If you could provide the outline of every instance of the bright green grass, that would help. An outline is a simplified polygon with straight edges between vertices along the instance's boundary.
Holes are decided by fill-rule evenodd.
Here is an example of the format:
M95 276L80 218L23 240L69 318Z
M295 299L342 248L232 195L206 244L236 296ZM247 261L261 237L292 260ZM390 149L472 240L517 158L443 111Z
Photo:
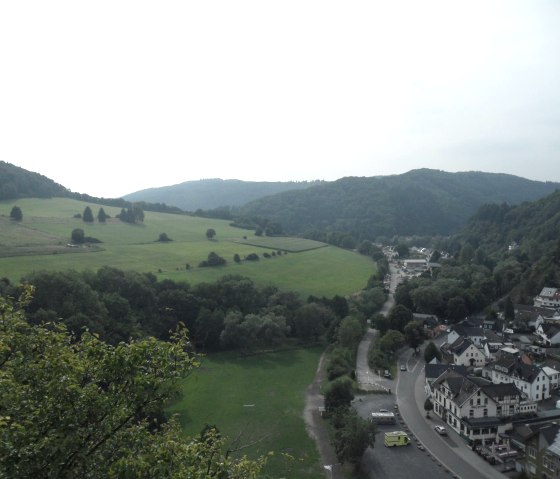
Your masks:
M130 225L113 218L121 209L110 207L103 207L107 214L114 216L105 224L87 224L73 216L77 213L82 213L87 203L69 199L56 198L52 199L24 199L0 203L0 275L16 282L29 273L40 270L96 270L106 264L120 269L155 273L160 280L165 278L192 283L211 282L227 274L237 274L249 277L257 284L272 284L282 289L295 291L305 297L311 294L319 296L348 295L363 288L374 271L375 265L370 259L352 252L330 246L268 258L261 257L264 252L270 252L271 244L302 245L322 244L296 238L259 238L245 230L231 227L227 221L151 212L146 212L144 225ZM66 247L73 228L83 228L86 236L101 239L100 251L86 248L75 249ZM198 264L205 259L212 250L229 261L226 266L217 268L197 268ZM235 264L232 257L237 253L242 257L254 252L261 256L260 261ZM15 203L23 210L23 221L19 224L8 219L9 213ZM245 235L248 242L261 241L268 245L267 249L240 243ZM173 241L165 244L155 242L164 231ZM206 237L207 228L214 228L217 236L210 242ZM100 205L89 204L96 217ZM274 245L274 249L285 249Z
M177 413L186 434L190 436L197 434L207 424L215 424L226 437L235 441L236 447L246 444L257 443L241 452L251 457L273 453L264 472L275 478L307 479L324 477L315 445L306 432L302 416L305 390L313 380L321 352L318 348L278 352L243 358L226 354L214 355L204 358L201 368L185 381L183 398L168 410L173 413ZM295 459L288 459L284 454L288 454Z
M277 250L282 250L292 252L300 252L327 246L325 243L315 241L302 238L286 237L265 237L251 236L246 239L237 240L239 243Z

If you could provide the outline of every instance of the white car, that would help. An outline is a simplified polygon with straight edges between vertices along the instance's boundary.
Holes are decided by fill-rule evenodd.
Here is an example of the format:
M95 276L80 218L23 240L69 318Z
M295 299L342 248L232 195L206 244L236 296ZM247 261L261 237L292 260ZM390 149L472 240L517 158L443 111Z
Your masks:
M437 425L433 427L435 428L434 429L438 434L442 435L446 435L447 433L445 427Z
M407 371L406 365L402 364L400 366L400 371Z

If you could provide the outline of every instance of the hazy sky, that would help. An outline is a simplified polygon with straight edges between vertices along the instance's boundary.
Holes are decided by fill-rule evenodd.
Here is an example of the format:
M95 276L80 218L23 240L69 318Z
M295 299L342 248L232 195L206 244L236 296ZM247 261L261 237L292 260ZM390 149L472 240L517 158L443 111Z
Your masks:
M396 174L423 167L455 171L474 170L509 173L532 179L560 181L560 0L379 1L218 1L20 0L0 2L0 159L45 175L73 190L97 196L113 197L147 188L206 178L282 181Z

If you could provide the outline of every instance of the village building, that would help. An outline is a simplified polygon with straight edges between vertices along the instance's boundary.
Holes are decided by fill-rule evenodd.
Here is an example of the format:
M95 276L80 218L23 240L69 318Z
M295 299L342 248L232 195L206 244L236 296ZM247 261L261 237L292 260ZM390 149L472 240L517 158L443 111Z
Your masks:
M453 429L466 440L473 441L498 441L500 436L513 428L513 420L516 416L523 415L535 414L537 409L536 402L525 400L517 387L513 383L499 384L491 384L483 380L466 377L454 371L447 371L432 383L432 397L434 405L434 412L440 417Z
M494 384L509 383L514 384L527 399L534 401L539 401L550 398L552 385L550 377L543 369L531 364L528 364L518 357L510 356L512 357L504 357L492 364L488 366L490 373L490 379Z
M550 308L554 309L556 308L560 308L560 288L544 287L538 295L534 299L534 305L538 307Z

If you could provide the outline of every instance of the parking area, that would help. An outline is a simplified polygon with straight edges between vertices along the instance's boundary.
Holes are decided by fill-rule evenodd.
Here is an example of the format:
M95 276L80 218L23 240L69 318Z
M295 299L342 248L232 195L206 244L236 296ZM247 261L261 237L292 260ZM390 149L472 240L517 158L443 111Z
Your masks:
M454 476L447 471L426 451L419 448L421 445L402 422L395 407L395 396L391 394L369 394L357 396L353 402L354 407L361 417L368 418L372 412L377 412L382 409L397 413L397 423L393 425L379 425L374 448L368 449L364 455L362 470L368 471L370 478L390 477L395 478L405 478L412 477L410 471L414 471L413 475L438 479L448 479ZM407 432L412 441L411 445L391 448L384 447L384 432L403 430Z

